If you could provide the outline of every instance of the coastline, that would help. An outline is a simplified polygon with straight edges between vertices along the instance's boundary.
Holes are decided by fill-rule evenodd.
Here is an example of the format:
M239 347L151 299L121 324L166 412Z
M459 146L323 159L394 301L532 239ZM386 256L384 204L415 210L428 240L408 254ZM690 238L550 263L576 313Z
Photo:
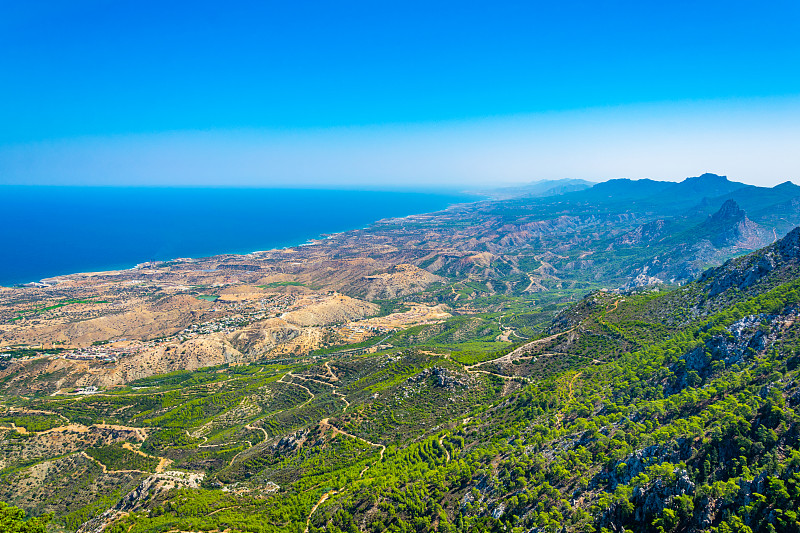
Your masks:
M45 288L55 286L62 280L75 276L89 277L124 272L129 272L160 264L180 262L186 263L206 260L210 258L225 256L234 257L244 257L317 245L353 231L367 231L383 221L400 220L421 216L429 216L490 199L485 196L479 196L474 194L460 193L448 195L437 193L413 192L417 194L424 194L434 197L449 197L453 200L457 198L461 201L450 201L443 208L430 211L418 211L398 216L391 216L374 219L364 225L360 225L336 231L326 231L316 232L314 236L309 236L286 241L275 245L247 252L243 251L223 251L195 256L155 258L147 261L141 261L130 266L131 262L115 265L100 265L96 268L90 268L83 270L44 276L37 280L19 281L8 284L0 284L0 290L12 290L16 288L33 287ZM356 193L369 191L346 191Z

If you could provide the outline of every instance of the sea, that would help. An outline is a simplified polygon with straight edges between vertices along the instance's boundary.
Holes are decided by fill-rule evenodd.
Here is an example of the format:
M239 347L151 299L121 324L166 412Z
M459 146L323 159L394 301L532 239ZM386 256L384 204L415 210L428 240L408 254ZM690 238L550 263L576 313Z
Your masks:
M438 211L455 204L473 202L480 198L453 190L420 191L400 190L330 190L308 189L67 187L47 186L0 186L0 286L10 286L71 273L126 269L147 261L168 260L181 257L202 257L227 253L244 253L299 245L328 234L366 227L379 219Z

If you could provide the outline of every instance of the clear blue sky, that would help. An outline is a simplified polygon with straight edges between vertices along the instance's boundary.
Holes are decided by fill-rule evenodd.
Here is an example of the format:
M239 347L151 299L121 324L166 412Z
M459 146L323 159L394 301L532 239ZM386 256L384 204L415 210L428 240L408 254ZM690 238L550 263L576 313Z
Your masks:
M793 1L755 2L358 2L50 1L0 1L0 183L213 184L309 184L513 182L552 177L610 178L618 176L672 178L714 170L744 181L767 183L800 178L800 163L786 149L800 140L800 3Z

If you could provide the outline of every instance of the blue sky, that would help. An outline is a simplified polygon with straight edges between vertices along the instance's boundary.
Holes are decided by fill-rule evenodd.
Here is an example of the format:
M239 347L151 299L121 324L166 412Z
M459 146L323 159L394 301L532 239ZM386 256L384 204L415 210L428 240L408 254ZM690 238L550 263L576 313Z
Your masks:
M625 176L676 179L712 170L746 182L769 184L800 177L800 160L790 147L800 145L800 3L794 1L756 2L301 2L106 1L0 2L0 183L214 185L448 185L505 183L564 177L603 179Z

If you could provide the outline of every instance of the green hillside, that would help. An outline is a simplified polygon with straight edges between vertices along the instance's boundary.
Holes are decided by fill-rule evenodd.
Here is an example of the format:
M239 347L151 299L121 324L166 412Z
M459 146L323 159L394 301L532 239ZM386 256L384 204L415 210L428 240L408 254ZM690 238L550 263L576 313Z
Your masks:
M143 379L115 392L81 397L47 396L13 400L15 410L2 418L35 431L59 431L59 417L89 428L80 442L58 451L42 451L35 433L7 431L0 442L3 457L1 498L16 505L59 497L53 527L74 531L81 515L85 532L106 523L106 533L187 531L308 532L395 531L653 531L798 531L800 496L800 344L800 228L772 246L708 271L695 282L671 290L597 291L561 311L531 341L497 342L501 330L492 315L459 316L442 323L408 329L392 337L393 349L371 354L336 353L298 360L212 368ZM142 454L116 444L91 443L92 428L102 425L143 430ZM69 484L43 484L33 495L27 487L52 461ZM500 324L534 328L542 316L534 310L510 315ZM102 481L121 495L109 500L92 488L100 475L81 453L103 465ZM168 466L166 473L155 473L162 459Z

